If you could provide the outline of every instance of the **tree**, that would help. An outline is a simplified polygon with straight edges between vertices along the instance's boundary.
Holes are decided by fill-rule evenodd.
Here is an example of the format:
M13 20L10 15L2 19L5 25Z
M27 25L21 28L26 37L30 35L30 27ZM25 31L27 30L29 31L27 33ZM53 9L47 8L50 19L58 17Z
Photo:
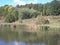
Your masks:
M14 22L17 20L18 20L18 12L14 10L13 12L8 14L5 18L6 23L7 22L11 22L9 23Z
M60 2L56 0L53 0L50 4L51 8L50 6L50 11L52 15L59 15L60 13L59 9L60 11Z
M5 21L10 23L15 21L14 16L9 14L9 16L8 14L5 18Z
M5 5L7 6L3 6L4 11L3 12L4 15L3 15L5 19L6 22L13 22L17 20L18 20L18 14L19 16L18 11L14 10L14 7L12 6Z

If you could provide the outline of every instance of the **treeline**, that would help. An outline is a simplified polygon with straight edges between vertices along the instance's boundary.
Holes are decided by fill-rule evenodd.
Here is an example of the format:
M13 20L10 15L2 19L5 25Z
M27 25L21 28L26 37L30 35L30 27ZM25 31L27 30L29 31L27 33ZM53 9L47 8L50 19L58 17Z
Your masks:
M29 4L23 5L22 6L16 5L16 7L11 6L7 5L3 6L0 7L0 19L3 19L7 22L11 22L9 23L19 20L24 19L35 18L39 15L46 16L59 16L60 14L60 1L58 0L53 0L52 2L43 4L31 4L33 3Z
M31 4L33 3L29 4L24 5L26 6L21 6L17 5L16 7L21 8L28 7L30 10L32 8L40 12L41 15L46 15L50 16L51 15L56 16L60 14L60 0L53 0L52 2L44 4Z

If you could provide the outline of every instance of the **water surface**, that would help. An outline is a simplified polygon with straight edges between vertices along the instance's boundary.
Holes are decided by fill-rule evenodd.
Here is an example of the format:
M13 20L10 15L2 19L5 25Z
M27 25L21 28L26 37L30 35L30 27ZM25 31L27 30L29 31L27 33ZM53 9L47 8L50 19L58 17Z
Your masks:
M16 28L18 29L14 28L16 29L11 29L11 27L9 26L5 26L7 25L3 26L4 27L0 26L1 27L0 29L0 45L60 45L60 28L52 28L48 26L42 26L39 28L40 29L34 32L29 32L24 28ZM25 30L24 31L24 29L25 29ZM19 31L16 31L17 30Z

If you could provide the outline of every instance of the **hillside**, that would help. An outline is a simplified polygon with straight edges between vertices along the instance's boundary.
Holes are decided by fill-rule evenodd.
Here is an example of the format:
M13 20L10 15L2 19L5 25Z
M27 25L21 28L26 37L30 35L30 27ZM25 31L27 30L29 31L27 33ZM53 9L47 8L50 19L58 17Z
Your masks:
M54 23L59 23L59 20L58 22L59 19L53 19L53 16L57 16L56 17L60 16L60 1L56 0L51 1L50 3L40 4L34 4L30 3L32 4L20 5L21 6L17 5L16 6L16 7L11 6L13 5L5 5L0 7L0 19L4 21L1 22L6 21L4 22L9 23L18 22L16 21L22 22L20 21L24 22L29 23L27 22L31 23L29 22L34 23L32 22L40 24L44 24L49 23L47 24ZM25 21L28 20L30 21ZM34 21L31 21L32 20Z
M34 24L38 25L47 24L60 24L60 16L38 16L37 18L27 19L23 19L20 23L19 20L13 23L17 23L28 24Z

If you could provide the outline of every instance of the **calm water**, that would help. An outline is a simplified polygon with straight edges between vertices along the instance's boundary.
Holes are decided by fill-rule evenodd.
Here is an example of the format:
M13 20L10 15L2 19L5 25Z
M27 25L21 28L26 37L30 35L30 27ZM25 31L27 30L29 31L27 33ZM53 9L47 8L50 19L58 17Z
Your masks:
M41 26L37 31L33 32L28 32L25 30L23 29L25 28L19 28L15 29L17 28L11 29L10 26L5 26L7 25L3 26L0 26L0 45L60 45L60 28L51 28L48 26ZM22 25L22 27L23 27L23 26ZM15 31L12 31L13 30ZM19 31L16 31L17 30Z

